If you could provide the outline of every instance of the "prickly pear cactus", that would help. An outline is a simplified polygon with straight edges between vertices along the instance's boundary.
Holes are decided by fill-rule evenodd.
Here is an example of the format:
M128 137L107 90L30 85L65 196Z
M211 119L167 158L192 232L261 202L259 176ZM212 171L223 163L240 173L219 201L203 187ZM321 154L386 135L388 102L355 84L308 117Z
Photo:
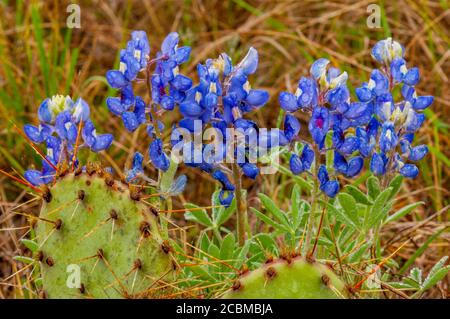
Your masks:
M335 274L327 267L319 263L305 260L304 258L298 257L290 260L280 259L266 264L260 268L244 274L234 283L232 288L222 298L229 299L233 298L240 299L326 299L345 298L345 286Z
M168 281L173 274L174 264L170 247L162 238L158 230L158 223L155 210L140 202L138 196L129 190L127 186L114 180L107 174L96 175L91 172L92 176L88 174L69 174L57 181L44 196L45 200L36 229L36 234L40 248L37 257L41 266L43 289L43 295L49 298L135 298L155 297L158 283Z

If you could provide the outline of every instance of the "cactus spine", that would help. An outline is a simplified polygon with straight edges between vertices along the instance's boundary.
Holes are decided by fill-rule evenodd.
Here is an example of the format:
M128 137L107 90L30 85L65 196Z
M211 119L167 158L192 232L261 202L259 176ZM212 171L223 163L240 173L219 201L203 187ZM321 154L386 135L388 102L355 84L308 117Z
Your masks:
M299 257L291 259L278 259L265 264L261 267L255 270L243 274L233 285L231 289L224 294L223 298L228 299L234 298L240 299L326 299L345 298L346 294L344 285L330 269L322 264Z
M91 174L69 174L59 180L49 189L44 197L45 201L36 228L36 232L39 248L36 258L40 261L44 295L50 298L135 298L156 297L158 283L171 279L175 266L168 243L161 236L158 229L157 211L139 201L139 195L120 182L114 181L110 175L101 171L87 171Z

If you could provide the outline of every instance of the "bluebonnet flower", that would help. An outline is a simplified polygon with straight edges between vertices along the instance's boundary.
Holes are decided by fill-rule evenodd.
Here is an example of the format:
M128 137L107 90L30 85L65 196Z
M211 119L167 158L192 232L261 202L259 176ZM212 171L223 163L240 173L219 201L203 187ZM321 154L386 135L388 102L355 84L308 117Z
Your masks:
M46 147L46 152L45 159L42 160L42 170L28 170L23 174L28 182L35 186L51 183L54 180L56 172L55 168L62 163L66 163L74 167L78 167L78 159L74 157L75 147L84 148L89 148L91 151L98 152L108 148L112 144L113 136L110 134L97 134L94 126L90 118L90 109L87 103L83 99L79 98L74 102L69 96L56 95L43 101L38 110L38 118L40 122L37 126L29 124L24 125L24 131L27 137L34 143L40 144L45 143ZM81 129L82 140L78 135L79 129Z
M107 102L108 109L114 114L121 117L125 127L128 131L133 132L142 125L146 125L146 131L152 140L148 148L148 154L151 162L157 169L166 172L170 165L170 161L164 150L164 144L160 134L164 129L164 125L158 118L159 114L165 111L173 111L176 105L185 99L185 93L192 85L191 79L179 73L179 66L189 59L190 47L178 47L179 35L175 32L169 34L162 43L161 48L154 59L150 59L150 46L145 31L133 31L125 49L120 51L120 59L119 70L111 70L107 72L106 77L111 87L120 89L120 97L108 97ZM149 93L152 99L150 106L146 104L143 98L133 93L133 83L142 81L149 82L151 89ZM149 180L144 174L142 166L143 154L136 153L134 157L133 166L128 172L128 181L138 177ZM179 179L177 189L173 189L176 194L183 184L183 179ZM155 67L152 73L150 68L153 64ZM140 73L145 78L139 78Z
M373 104L373 117L365 128L358 127L356 132L360 142L359 150L362 156L370 158L370 170L377 175L383 175L398 172L406 177L413 178L417 176L419 171L416 165L408 163L406 161L417 161L423 158L429 150L423 145L415 147L411 146L413 134L420 128L425 119L425 115L421 112L431 105L434 100L432 96L418 96L414 88L421 78L417 67L408 68L404 55L404 48L398 43L389 38L376 43L372 51L372 57L384 66L373 71L369 83L363 83L362 87L355 90L360 101ZM396 86L401 86L403 101L395 102L392 93Z
M129 182L134 181L138 178L144 174L143 163L144 157L141 153L137 152L135 152L132 162L132 167L131 169L127 171L126 177L126 181Z
M314 155L315 157L314 151L310 148L308 144L305 144L302 151L301 156L299 156L295 153L291 154L290 163L290 168L292 172L296 175L297 175L306 171L310 169L312 164L314 160Z
M318 179L320 183L320 190L324 192L328 197L334 198L337 194L339 191L339 185L338 181L329 179L329 176L326 168L324 164L319 167L318 174Z
M250 161L251 147L248 146L251 133L255 135L259 145L265 145L269 148L286 144L288 141L283 131L269 132L265 131L261 133L255 122L245 119L245 114L266 104L269 98L268 92L258 89L252 89L248 77L256 71L258 63L258 53L254 48L250 48L247 54L239 64L233 65L229 56L223 53L216 59L207 59L204 64L197 65L197 71L199 83L185 92L185 97L179 105L179 109L184 118L178 122L178 127L194 132L196 120L202 130L208 127L214 128L224 137L223 144L218 146L219 153L207 158L202 157L195 163L188 161L187 165L197 167L210 174L222 184L222 190L219 195L220 202L224 205L229 205L234 197L234 186L228 179L223 163L225 156L227 141L233 137L228 137L226 129L231 128L244 136L247 145L235 145L234 157L241 172L244 176L254 179L258 176L260 171L257 165ZM292 139L299 130L297 119L291 119L286 122L285 130ZM201 146L203 152L211 148L212 144L205 144Z
M106 101L109 110L114 114L122 117L125 126L129 131L133 131L146 122L145 114L146 106L142 98L134 95L132 84L137 78L138 74L146 69L149 62L150 48L145 31L133 31L131 35L131 39L127 44L126 48L121 50L120 55L119 70L109 70L106 75L107 80L110 86L120 90L120 97L108 97Z
M329 60L322 58L315 61L310 67L310 77L303 77L299 80L297 88L294 94L287 92L282 92L279 97L280 106L287 112L284 127L284 135L288 141L293 141L300 130L300 124L295 117L290 114L299 110L310 114L308 129L312 137L313 145L319 155L325 151L325 140L328 133L332 131L332 147L335 151L335 171L350 177L356 176L361 170L364 162L362 156L352 156L358 152L361 138L349 132L348 128L361 126L370 121L373 107L364 103L350 101L350 94L346 84L348 77L347 73L331 66ZM298 174L309 171L314 160L316 160L315 168L319 168L320 157L315 158L315 153L306 143L301 154L291 154L289 165L292 172ZM321 186L321 190L330 197L334 197L339 188L337 180L330 180L324 167L319 169L317 176Z
M168 157L165 153L163 149L163 144L161 139L155 139L150 143L149 150L149 156L152 163L156 168L161 170L163 171L167 171L170 165L170 161Z
M189 59L191 49L188 46L178 47L179 39L178 33L172 31L164 40L161 46L161 51L158 52L155 59L156 63L155 71L152 76L151 80L152 90L152 98L153 102L158 104L164 109L169 110L173 110L175 102L179 103L184 100L186 91L192 86L192 80L189 78L179 73L179 66L184 63Z
M389 64L393 59L398 58L403 58L404 54L404 49L402 45L395 41L393 41L391 37L377 42L373 48L371 52L372 57L378 62L382 64Z

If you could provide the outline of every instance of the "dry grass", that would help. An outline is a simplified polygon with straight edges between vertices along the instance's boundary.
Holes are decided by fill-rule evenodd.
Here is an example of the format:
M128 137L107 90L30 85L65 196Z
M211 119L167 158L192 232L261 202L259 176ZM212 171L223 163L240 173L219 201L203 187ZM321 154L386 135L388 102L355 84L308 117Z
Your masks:
M243 1L158 0L154 1L81 1L81 29L74 29L70 41L65 42L66 3L61 1L27 1L0 5L0 167L20 174L38 159L12 128L11 119L20 127L24 122L35 121L34 115L40 102L48 95L59 92L84 97L92 107L94 120L102 130L115 132L116 142L108 153L120 168L126 162L130 150L145 150L144 131L132 135L125 133L119 121L108 113L103 100L108 91L103 75L117 62L118 50L125 42L131 29L142 29L147 31L154 52L166 33L177 30L185 43L193 47L192 57L184 71L192 75L197 63L226 50L236 60L252 45L260 51L260 67L253 79L254 85L266 88L273 95L268 106L254 115L261 125L275 125L279 110L276 97L280 91L293 87L300 76L307 74L310 61L322 56L330 58L333 63L350 74L350 83L355 86L367 79L373 64L368 51L376 40L391 35L406 46L408 63L421 69L421 83L418 87L419 93L435 95L436 100L428 114L428 121L417 135L418 142L430 145L431 153L421 165L421 176L405 185L397 206L421 200L427 202L423 209L384 230L386 241L402 231L413 241L402 252L399 261L406 260L437 230L450 225L448 211L441 211L449 203L450 139L449 135L450 97L449 82L450 72L450 10L447 1L381 1L383 28L370 30L366 25L368 1ZM0 175L0 229L27 227L24 218L14 214L14 206L34 198L16 184ZM17 240L26 234L27 229L0 231L0 278L7 278L20 267L11 258L24 250ZM443 255L448 254L450 245L450 235L447 230L414 262L426 270ZM202 178L205 182L199 187L190 182L185 198L207 206L211 187L208 177L191 170L187 173L191 180ZM0 298L20 297L26 289L13 289L19 283L17 275L0 283ZM426 297L448 297L449 278L429 293ZM277 180L268 186L259 181L250 187L250 203L256 193L267 187L277 188ZM20 211L37 212L38 200L20 207ZM395 249L403 240L395 237L389 244ZM33 5L41 20L33 18Z

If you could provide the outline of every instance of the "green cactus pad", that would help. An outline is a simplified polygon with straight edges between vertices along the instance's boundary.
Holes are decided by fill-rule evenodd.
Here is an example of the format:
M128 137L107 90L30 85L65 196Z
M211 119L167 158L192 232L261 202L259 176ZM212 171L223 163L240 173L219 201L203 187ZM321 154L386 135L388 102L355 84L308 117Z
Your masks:
M234 283L232 288L226 292L223 298L228 299L325 299L346 298L345 286L341 281L328 267L316 262L309 262L299 256L288 261L281 259L268 263L257 269L244 274Z
M159 233L157 217L148 206L139 201L125 184L113 181L111 177L104 174L90 176L86 174L70 174L57 181L44 196L46 200L42 208L36 229L36 234L39 247L38 257L40 261L44 296L51 298L135 298L155 297L160 290L155 290L159 283L169 280L173 274L174 264L170 248ZM77 288L76 274L80 270L80 284Z

